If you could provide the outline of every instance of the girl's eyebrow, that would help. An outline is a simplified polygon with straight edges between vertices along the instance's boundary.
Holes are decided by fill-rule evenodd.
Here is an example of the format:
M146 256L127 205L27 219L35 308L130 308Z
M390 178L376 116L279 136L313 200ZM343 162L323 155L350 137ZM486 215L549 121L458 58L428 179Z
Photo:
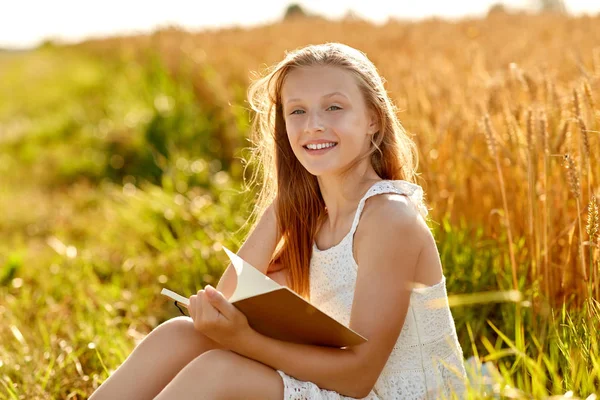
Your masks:
M322 98L327 98L332 97L336 95L339 95L346 98L348 97L342 93L338 91L334 92L332 92L328 94L322 96ZM291 98L293 99L288 99L285 104L296 101L301 101L301 99L297 98Z

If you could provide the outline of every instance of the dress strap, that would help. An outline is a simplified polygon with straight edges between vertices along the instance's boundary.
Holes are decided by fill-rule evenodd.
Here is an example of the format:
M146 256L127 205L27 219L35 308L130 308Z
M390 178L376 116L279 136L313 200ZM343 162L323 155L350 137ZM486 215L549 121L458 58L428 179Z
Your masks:
M366 193L360 201L356 211L351 229L348 235L353 236L358 225L363 208L367 199L375 195L386 193L394 193L406 195L424 218L429 214L423 200L423 190L419 185L403 180L381 180L383 181L376 182Z

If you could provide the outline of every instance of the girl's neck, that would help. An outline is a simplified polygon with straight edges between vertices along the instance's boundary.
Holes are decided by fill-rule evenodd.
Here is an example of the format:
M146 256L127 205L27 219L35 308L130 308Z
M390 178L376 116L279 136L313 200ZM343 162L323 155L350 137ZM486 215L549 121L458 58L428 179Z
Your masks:
M327 218L325 222L330 232L334 232L345 225L345 221L354 214L358 206L359 201L374 183L383 180L373 170L371 173L355 178L349 177L344 180L325 177L318 177L320 190L326 206Z

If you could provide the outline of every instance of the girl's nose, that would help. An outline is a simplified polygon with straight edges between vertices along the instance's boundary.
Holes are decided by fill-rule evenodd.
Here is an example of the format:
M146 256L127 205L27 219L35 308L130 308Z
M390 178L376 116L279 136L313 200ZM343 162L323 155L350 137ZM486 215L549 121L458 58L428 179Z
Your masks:
M306 130L310 132L313 132L324 131L324 128L322 120L318 112L310 112L308 116L307 121Z

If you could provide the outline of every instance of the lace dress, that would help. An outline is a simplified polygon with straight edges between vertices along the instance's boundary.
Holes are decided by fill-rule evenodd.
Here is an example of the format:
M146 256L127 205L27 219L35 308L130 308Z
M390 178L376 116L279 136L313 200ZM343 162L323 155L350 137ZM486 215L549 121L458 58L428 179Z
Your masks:
M437 285L421 288L413 288L410 298L409 306L403 328L384 368L373 389L365 399L436 399L451 396L452 391L459 395L464 390L465 374L462 350L457 338L454 322L448 304L444 277ZM354 259L352 249L353 239L366 199L377 194L388 193L404 194L411 200L424 218L428 212L423 203L423 192L421 186L402 180L383 180L374 184L359 202L351 229L338 245L320 251L314 243L310 266L310 282L311 302L321 310L347 326L350 319L358 266ZM284 382L284 400L326 400L351 399L334 391L322 389L312 382L300 381L277 369Z

